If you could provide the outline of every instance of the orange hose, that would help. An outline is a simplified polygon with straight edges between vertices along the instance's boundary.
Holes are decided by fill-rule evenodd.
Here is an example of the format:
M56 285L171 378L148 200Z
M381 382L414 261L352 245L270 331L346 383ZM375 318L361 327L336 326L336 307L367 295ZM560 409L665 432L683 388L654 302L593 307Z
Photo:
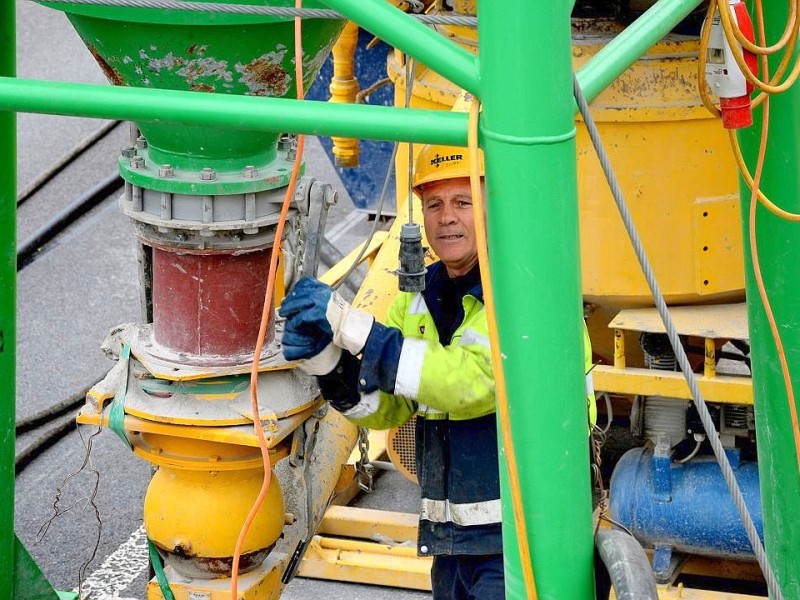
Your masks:
M250 384L250 391L252 415L264 466L264 479L258 495L242 527L234 550L231 580L231 599L236 600L238 596L239 563L244 542L248 532L265 499L271 480L271 462L268 448L259 413L257 391L260 357L265 341L268 324L273 311L273 301L274 287L279 252L274 248L270 260L265 297L251 371ZM289 208L293 198L301 165L304 148L304 136L299 134L295 161L283 202L275 235L275 244L279 244L282 239ZM295 71L298 99L302 100L304 96L303 71L302 26L301 18L297 16L294 20L295 30ZM296 9L302 8L302 0L295 0Z
M758 195L767 145L769 122L769 97L763 102L762 131L756 166L751 193L749 216L749 236L754 273L757 286L765 311L776 348L787 393L787 397L791 419L798 469L800 469L800 430L793 386L783 344L764 283L758 253L756 231L756 209L758 205ZM760 0L756 0L756 8L759 30L762 45L764 36L763 8ZM768 67L766 55L762 59L762 67L768 77Z

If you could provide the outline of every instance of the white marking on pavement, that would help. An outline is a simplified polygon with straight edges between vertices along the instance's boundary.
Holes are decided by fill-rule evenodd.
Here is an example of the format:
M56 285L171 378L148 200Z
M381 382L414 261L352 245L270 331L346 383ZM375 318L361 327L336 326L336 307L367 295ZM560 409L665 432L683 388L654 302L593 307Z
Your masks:
M132 598L123 598L118 595L124 590L147 569L149 562L146 533L143 526L141 526L123 543L93 572L83 582L81 592L84 600L90 597L94 600L136 600Z

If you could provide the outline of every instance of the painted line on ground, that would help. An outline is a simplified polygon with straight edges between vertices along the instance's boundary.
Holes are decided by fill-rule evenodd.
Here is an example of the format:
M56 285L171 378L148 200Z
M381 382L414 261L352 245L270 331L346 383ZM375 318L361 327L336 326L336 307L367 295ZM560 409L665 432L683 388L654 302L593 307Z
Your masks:
M106 600L137 600L133 598L124 598L119 595L148 568L149 561L147 545L147 538L144 526L140 526L114 552L107 557L103 563L84 580L81 591L83 599ZM72 590L77 593L78 589Z

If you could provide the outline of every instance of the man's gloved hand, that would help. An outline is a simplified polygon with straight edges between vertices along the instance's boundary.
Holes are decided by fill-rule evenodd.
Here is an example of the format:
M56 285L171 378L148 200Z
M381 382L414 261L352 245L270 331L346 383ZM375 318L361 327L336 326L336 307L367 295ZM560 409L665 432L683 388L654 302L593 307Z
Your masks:
M283 301L279 310L280 316L287 319L284 346L289 328L306 336L317 336L321 339L314 347L321 351L325 346L324 342L332 341L335 345L356 355L363 350L375 319L367 313L355 309L328 285L310 277L304 277L298 281ZM284 355L290 360L289 356L284 347Z
M297 366L307 373L313 375L325 375L331 372L339 362L342 350L332 342L332 334L320 331L313 323L308 323L304 317L306 313L299 312L288 318L285 323L282 344L282 352L287 360L296 362Z

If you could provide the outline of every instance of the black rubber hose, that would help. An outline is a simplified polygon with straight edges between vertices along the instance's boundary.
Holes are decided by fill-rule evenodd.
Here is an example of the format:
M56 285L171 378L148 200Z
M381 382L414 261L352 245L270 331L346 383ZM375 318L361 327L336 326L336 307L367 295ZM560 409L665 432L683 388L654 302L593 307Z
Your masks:
M15 428L16 434L20 434L28 432L39 427L68 412L75 410L84 404L86 395L93 385L90 385L49 407L32 415L21 418L15 422Z
M49 183L59 174L88 150L102 140L123 121L110 121L75 146L69 153L65 155L39 176L21 191L17 200L17 207L21 206L35 194Z
M67 414L60 417L51 429L38 438L31 444L15 455L15 475L19 475L25 468L47 449L53 445L58 441L68 432L74 430L77 426L74 414Z
M21 270L26 266L31 263L41 248L88 211L99 204L113 193L122 187L123 181L118 173L114 173L99 183L93 188L78 198L55 215L20 245L17 251L17 271Z
M595 545L603 566L607 573L615 593L616 600L658 600L658 593L652 568L642 547L633 537L623 531L608 529L600 529L597 534L595 541ZM603 598L609 598L606 594Z

